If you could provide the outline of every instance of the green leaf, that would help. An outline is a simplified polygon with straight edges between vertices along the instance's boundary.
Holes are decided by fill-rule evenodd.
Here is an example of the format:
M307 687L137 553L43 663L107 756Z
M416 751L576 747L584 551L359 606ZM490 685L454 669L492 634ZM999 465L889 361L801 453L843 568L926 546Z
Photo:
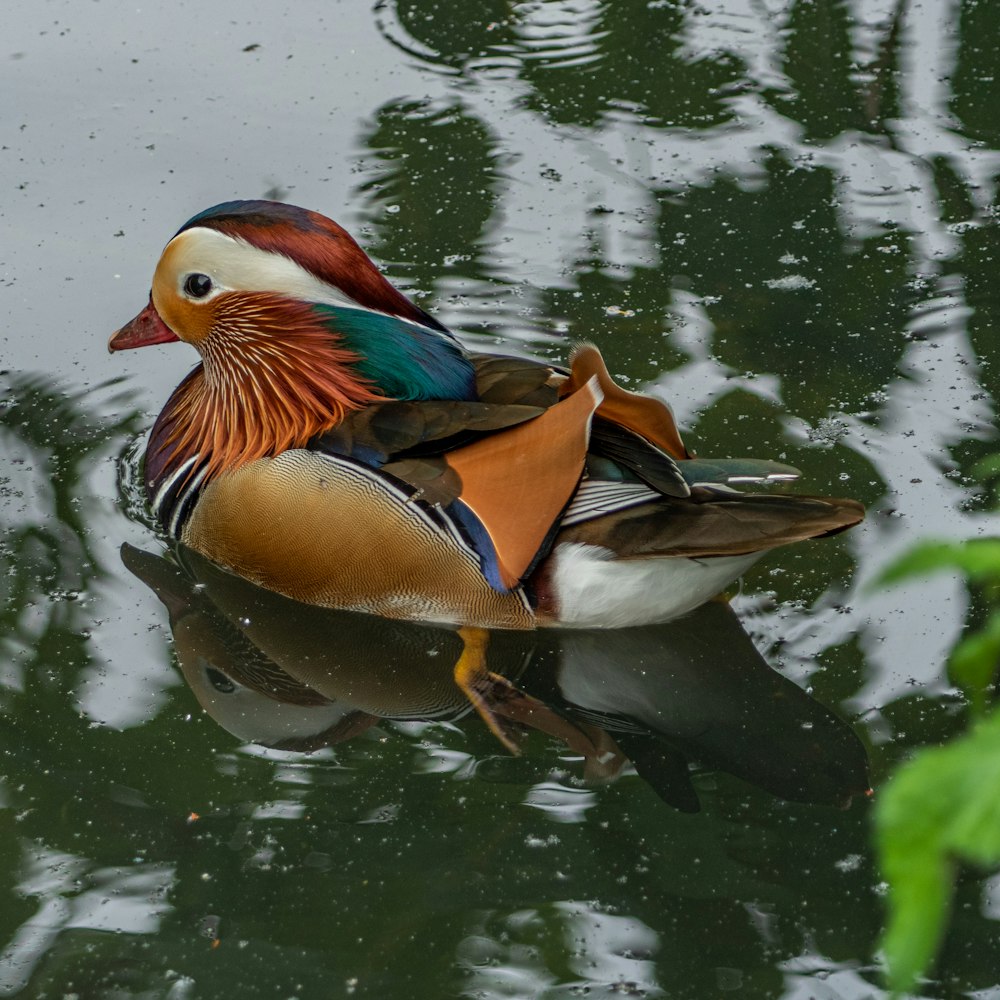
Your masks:
M944 569L959 570L971 580L980 581L1000 578L1000 538L987 538L956 542L928 542L915 546L890 566L874 581L873 586L894 583Z
M890 987L897 993L907 990L929 966L942 936L950 898L953 867L958 860L986 867L1000 864L1000 712L994 712L947 746L923 750L900 769L882 794L876 808L876 837L883 872L889 885L889 920L881 943L887 960Z
M952 651L949 664L949 672L952 680L964 690L975 710L981 712L985 707L986 690L992 681L1000 665L1000 610L996 610L990 616L983 628L963 639Z

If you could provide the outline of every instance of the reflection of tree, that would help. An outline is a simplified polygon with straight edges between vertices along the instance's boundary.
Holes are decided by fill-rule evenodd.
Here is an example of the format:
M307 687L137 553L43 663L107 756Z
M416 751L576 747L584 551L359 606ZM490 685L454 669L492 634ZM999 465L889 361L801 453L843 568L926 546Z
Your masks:
M788 23L784 70L793 87L780 103L781 111L805 125L810 140L823 141L849 129L862 130L868 125L862 113L862 101L853 80L855 69L850 35L851 15L847 3L842 0L798 0L792 8Z
M359 187L368 201L377 203L376 240L366 240L366 248L383 261L391 261L417 289L430 289L447 268L447 274L482 278L484 269L484 238L497 201L497 142L486 125L457 106L438 107L425 102L405 101L380 108L366 140L373 159L366 160L365 171L369 179Z
M685 4L639 0L604 2L506 4L481 2L451 7L435 3L432 16L428 16L428 4L413 0L401 0L394 6L400 27L428 53L436 64L462 73L471 63L483 69L515 74L530 86L527 105L556 124L594 127L607 111L626 104L639 114L675 126L711 127L732 118L726 100L748 84L741 64L727 52L715 52L711 58L685 50L682 34L689 13Z
M575 288L547 290L550 313L569 318L571 336L595 338L612 363L627 367L629 356L650 361L649 378L666 357L661 316L671 300L672 285L688 287L706 298L705 310L715 330L711 351L737 372L780 373L783 398L791 409L814 422L825 417L831 405L859 407L891 379L905 344L902 333L916 294L907 287L906 233L865 240L853 247L839 230L832 177L827 170L793 168L777 154L767 162L768 185L750 193L728 179L675 196L662 195L658 227L661 258L656 267L635 269L626 279L595 271L593 264L580 270Z
M89 537L88 517L98 501L88 495L85 480L99 454L107 450L109 438L121 438L136 427L137 414L109 419L89 412L85 393L65 393L41 376L9 375L0 409L0 435L8 461L0 483L0 527L3 531L0 630L8 637L35 644L53 643L60 648L76 636L77 618L72 606L81 593L107 571L98 564ZM66 631L62 641L54 640L53 629ZM47 626L39 627L39 618L47 619Z
M124 409L124 398L101 400L109 411L121 407L124 415L104 416L94 414L88 393L64 391L42 376L15 374L7 377L0 414L0 435L6 460L0 485L0 528L3 537L0 552L0 646L6 654L4 701L10 712L4 723L15 768L28 775L40 761L74 770L79 767L80 740L86 740L86 724L79 718L70 694L81 670L91 662L87 626L93 614L86 606L94 599L93 588L109 573L99 562L90 534L90 523L111 498L94 498L89 492L86 480L98 458L109 454L137 426L137 413ZM59 780L56 772L45 772L44 785Z
M862 241L856 246L839 230L832 173L822 169L793 169L779 156L768 160L768 184L762 191L746 192L724 179L711 187L694 189L664 211L660 226L665 248L664 272L685 277L699 293L711 297L707 309L716 331L715 345L721 357L738 371L775 372L782 376L782 395L789 408L815 421L837 400L859 409L871 393L882 389L892 377L904 346L902 332L916 295L908 289L907 234L902 232Z
M1000 116L996 113L1000 103L1000 74L997 61L997 40L1000 36L1000 6L994 3L964 2L960 6L960 23L959 27L960 53L952 83L950 109L961 121L963 134L995 147L1000 146Z
M79 876L75 889L89 888L88 863L76 856L82 850L90 856L92 841L81 842L80 826L64 827L60 813L75 796L92 809L104 796L93 796L94 787L119 775L109 766L101 783L101 754L92 731L76 709L71 693L81 671L92 662L86 628L92 616L93 589L109 572L98 560L91 535L91 522L110 499L91 496L86 482L98 460L109 455L137 425L137 414L126 408L124 397L110 398L106 394L65 391L42 375L6 374L0 413L0 443L4 457L0 481L0 649L3 653L4 764L6 816L18 815L19 823L0 826L0 952L7 945L15 949L3 957L1 988L16 986L16 960L31 954L30 934L23 932L24 948L18 951L14 933L36 910L36 895L55 931L73 908L58 898L67 887L38 869L47 844L60 844L51 855L60 874L71 870ZM99 416L92 403L101 394L102 413L119 410L119 416ZM21 837L33 838L30 856L23 850ZM121 859L120 841L106 856Z
M65 397L42 381L19 380L0 409L5 481L0 482L0 643L25 683L5 691L4 824L0 829L0 946L38 910L35 899L130 895L129 878L103 883L104 872L173 871L169 906L154 942L65 925L26 995L143 991L226 996L282 987L287 995L327 995L331 984L359 976L358 996L405 995L419 976L428 995L457 994L455 959L482 988L513 989L519 972L544 989L578 976L571 963L600 959L600 944L585 934L589 904L571 910L553 900L596 900L594 920L628 914L659 935L655 981L678 996L717 995L716 968L745 968L741 997L797 992L786 971L800 955L828 955L831 992L840 971L866 954L880 916L863 815L776 805L696 775L711 807L699 820L668 815L636 780L600 791L584 823L558 825L523 801L552 747L527 760L498 759L490 734L434 728L338 747L336 760L251 757L200 718L185 690L170 691L155 719L124 733L88 726L67 695L89 656L81 601L104 571L95 565L83 476L103 445L134 425L94 420L81 396ZM996 274L1000 231L983 213L996 188L988 150L969 150L965 138L998 143L996 51L1000 7L986 2L939 5L960 15L956 72L927 58L928 22L919 5L893 0L889 20L874 26L862 3L751 4L716 50L689 43L707 19L699 4L639 0L547 2L400 0L396 12L421 59L442 71L434 99L390 103L373 112L361 200L387 212L365 244L415 288L450 293L449 276L499 287L508 257L501 239L523 224L512 198L565 205L567 239L540 246L556 248L552 281L535 279L522 300L565 322L570 337L598 339L616 371L642 381L685 359L684 341L663 314L684 295L697 301L718 383L726 372L778 373L783 403L816 427L830 411L868 409L867 394L900 387L896 365L947 358L961 347L961 319L909 331L941 342L941 352L919 355L901 334L936 296L972 310L968 332L984 363L975 391L989 392L1000 364ZM910 670L896 608L872 625L862 604L842 645L826 650L812 684L828 703L854 696L877 669L873 647L887 638L889 672ZM840 543L781 557L791 573L773 578L782 620L766 638L786 640L792 658L830 638L823 621L799 614L791 600L815 601L845 567L849 551ZM767 457L791 451L780 405L744 392L728 392L701 414L694 438ZM971 877L959 888L955 944L945 966L956 992L995 985L998 943L982 913L981 884ZM913 742L942 740L955 729L955 703L912 696L886 705L881 763ZM789 453L811 483L849 473L851 493L878 481L866 455L840 448ZM52 856L76 855L37 897L22 888ZM934 74L948 104L915 109L913 80ZM770 79L753 79L737 35L758 35ZM966 419L955 394L931 416L946 433ZM872 516L866 561L892 538L879 526L901 523ZM613 240L628 227L649 239L630 257ZM221 915L221 948L197 933L209 915ZM965 469L996 445L971 441L958 456ZM914 371L930 388L951 385L947 368ZM911 425L882 426L886 447L901 444ZM946 454L929 420L923 450ZM786 622L821 638L800 645ZM901 484L926 471L897 468ZM523 321L497 310L511 333ZM551 140L536 159L531 140Z
M948 264L949 275L963 291L970 310L968 329L976 364L973 370L982 388L972 398L996 403L1000 398L1000 336L1000 296L997 283L997 262L1000 258L1000 217L979 218L976 209L970 202L969 191L949 160L942 158L935 165L935 176L942 206L948 209L951 221L960 232L961 253ZM997 475L989 469L977 469L977 463L984 462L996 454L995 430L991 425L969 421L963 428L966 436L952 447L951 456L964 474L961 481L967 484L995 481ZM967 509L989 510L994 499L988 489L963 502Z
M453 71L459 71L465 62L488 51L491 44L497 40L491 36L496 27L505 23L510 11L509 0L469 0L461 5L443 4L428 4L419 0L396 2L389 0L376 5L376 10L387 13L390 8L408 37L390 39L412 53L417 47L411 43L416 42L427 51L419 53L433 59L434 63Z

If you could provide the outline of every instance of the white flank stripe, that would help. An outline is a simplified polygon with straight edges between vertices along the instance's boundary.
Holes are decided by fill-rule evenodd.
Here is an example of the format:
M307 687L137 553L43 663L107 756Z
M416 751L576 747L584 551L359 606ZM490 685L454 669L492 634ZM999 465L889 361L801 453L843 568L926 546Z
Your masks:
M727 482L732 483L755 483L779 481L793 481L799 478L796 474L776 473L770 473L765 476L737 475L732 475L727 478Z
M180 537L178 533L181 515L185 505L193 493L197 491L205 478L208 470L206 465L198 474L184 489L175 501L172 516L167 532L176 539Z
M151 505L152 512L158 519L160 515L160 509L166 495L176 483L178 479L188 471L199 460L200 456L196 454L184 463L162 483Z
M597 480L584 480L566 511L561 523L565 528L585 521L623 510L660 498L661 494L642 483L619 483Z

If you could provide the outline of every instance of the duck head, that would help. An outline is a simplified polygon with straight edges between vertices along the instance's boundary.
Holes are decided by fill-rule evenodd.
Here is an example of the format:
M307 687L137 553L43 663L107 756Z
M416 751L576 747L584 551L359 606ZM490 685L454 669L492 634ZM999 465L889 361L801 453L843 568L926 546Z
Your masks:
M393 287L344 228L318 213L282 203L263 201L234 201L217 205L189 219L168 243L156 268L148 307L111 337L108 348L113 351L183 339L205 353L212 351L212 332L225 332L247 296L267 294L292 300L367 310L404 319L444 334L447 330Z
M341 226L318 213L272 201L236 201L220 204L193 217L170 239L156 267L147 307L111 337L108 349L114 351L181 340L197 348L203 362L174 394L157 423L170 425L156 445L181 460L195 453L209 455L213 472L305 444L314 435L335 426L349 411L383 399L474 398L473 368L448 330L389 284L358 244Z

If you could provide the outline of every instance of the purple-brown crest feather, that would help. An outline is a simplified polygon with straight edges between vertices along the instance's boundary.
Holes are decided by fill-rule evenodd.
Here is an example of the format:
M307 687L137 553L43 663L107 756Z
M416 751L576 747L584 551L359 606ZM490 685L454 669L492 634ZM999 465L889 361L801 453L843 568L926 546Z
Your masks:
M249 200L223 203L196 215L183 226L179 232L196 226L210 228L263 250L287 256L320 279L336 287L363 307L407 319L435 330L447 331L439 322L419 308L390 284L348 232L335 222L319 213L278 202Z

